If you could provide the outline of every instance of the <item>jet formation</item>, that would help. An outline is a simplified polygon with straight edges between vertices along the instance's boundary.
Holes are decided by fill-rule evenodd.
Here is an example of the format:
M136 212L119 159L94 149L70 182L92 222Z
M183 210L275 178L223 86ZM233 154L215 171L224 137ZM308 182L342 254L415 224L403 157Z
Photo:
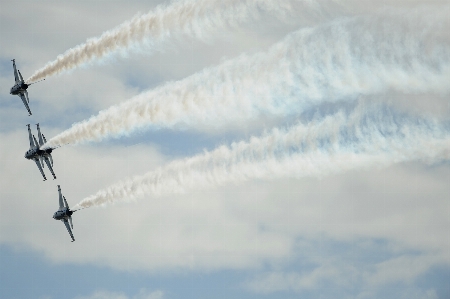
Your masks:
M29 160L33 160L35 162L45 181L47 180L43 170L46 164L55 180L56 176L53 170L53 159L51 154L54 148L49 147L45 149L43 146L47 141L44 135L41 133L39 123L37 123L38 139L31 133L30 124L27 123L30 147L28 151L26 152L24 157ZM75 239L72 232L73 226L72 219L72 215L76 210L70 210L68 203L64 196L62 195L60 185L58 185L59 199L59 209L54 213L53 218L56 220L60 220L65 224L73 243ZM30 116L32 115L29 105L28 88L32 84L26 84L20 72L16 67L15 59L12 59L15 79L15 85L10 90L10 94L19 96L22 100Z
M26 152L24 157L29 160L33 160L35 162L45 181L47 180L43 170L46 164L55 180L56 176L53 170L53 159L51 154L54 148L48 147L44 147L44 145L47 141L44 135L41 133L39 123L37 123L38 139L33 135L30 128L30 124L27 123L30 147ZM71 210L67 202L66 198L62 195L60 185L58 185L59 199L59 208L53 215L53 219L62 221L65 225L73 242L75 241L72 231L73 227L72 218L72 214L81 209L75 210ZM19 96L22 100L30 116L32 115L31 111L29 107L28 87L36 82L28 84L25 82L19 70L16 68L15 59L12 59L15 79L15 85L10 90L10 94Z
M15 81L15 85L10 89L10 94L14 95L18 95L22 100L30 116L31 115L32 115L31 111L29 107L29 99L27 90L28 88L31 84L26 84L19 70L16 69L15 59L12 59L14 72Z

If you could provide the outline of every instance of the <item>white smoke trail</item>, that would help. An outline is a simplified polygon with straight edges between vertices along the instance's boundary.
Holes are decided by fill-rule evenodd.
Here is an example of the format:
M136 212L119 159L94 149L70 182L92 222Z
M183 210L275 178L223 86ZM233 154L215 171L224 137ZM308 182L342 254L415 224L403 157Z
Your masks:
M268 12L280 18L284 18L294 10L295 4L300 3L312 13L320 14L320 6L314 0L280 0L276 1L268 0L183 0L166 5L160 5L147 14L135 16L132 20L125 22L113 29L105 32L98 38L90 38L84 43L68 50L63 54L58 56L56 60L49 62L42 68L36 71L26 82L31 82L75 68L92 60L101 58L115 51L125 50L140 42L148 41L152 44L158 44L179 34L183 34L201 39L209 36L218 29L226 27L232 27L245 22L259 18L262 12ZM330 1L321 0L326 3Z
M301 177L310 176L319 177L361 167L382 167L394 163L416 159L430 161L450 159L450 130L436 122L393 113L384 109L364 109L360 107L349 115L342 111L318 121L314 121L308 125L299 124L287 130L276 129L260 138L254 137L247 142L232 143L231 147L222 146L212 151L189 158L172 162L164 167L113 185L81 201L78 205L82 207L96 206L123 200L130 200L145 196L155 196L209 188L232 183L240 183L254 179L266 180L287 177Z
M410 13L407 17L397 14L386 16L359 17L337 21L312 29L303 29L291 34L267 52L254 55L243 55L213 68L206 69L183 80L169 83L102 111L96 116L76 124L48 141L47 148L88 141L98 141L106 137L124 135L136 129L151 126L155 128L179 125L200 126L204 124L218 126L240 120L246 120L265 114L282 116L299 112L306 107L326 101L351 100L362 94L377 94L392 90L405 94L428 92L447 94L450 90L450 37L445 25L449 23L448 8L417 15Z

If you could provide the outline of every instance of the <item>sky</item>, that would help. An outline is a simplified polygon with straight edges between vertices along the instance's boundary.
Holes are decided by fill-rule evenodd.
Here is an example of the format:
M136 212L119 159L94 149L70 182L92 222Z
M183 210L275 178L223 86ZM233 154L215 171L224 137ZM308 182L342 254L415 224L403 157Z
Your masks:
M450 1L446 0L278 0L20 1L1 1L0 21L0 135L0 297L7 299L34 298L107 299L258 298L450 298L450 32ZM52 180L48 167L43 168L48 180L44 181L35 164L23 157L29 146L26 125L37 135L36 122L47 139L46 147L52 147L56 180ZM58 206L58 184L72 209L85 208L73 214L73 243L62 222L51 219ZM31 117L19 97L8 93L14 84L12 58L28 83L46 79L29 87Z

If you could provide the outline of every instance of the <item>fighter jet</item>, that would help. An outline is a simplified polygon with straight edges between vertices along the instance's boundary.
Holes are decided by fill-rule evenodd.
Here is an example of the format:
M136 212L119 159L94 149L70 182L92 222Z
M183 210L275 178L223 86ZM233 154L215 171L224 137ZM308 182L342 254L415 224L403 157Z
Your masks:
M73 213L77 211L78 210L70 210L69 206L64 196L62 196L60 185L58 185L59 199L59 210L54 213L53 217L55 220L59 220L63 221L72 239L72 242L76 241L75 240L71 230L71 228L73 229L72 217L71 217ZM70 225L69 227L69 223L70 221Z
M16 59L12 59L13 63L14 72L15 80L15 84L10 90L10 94L14 95L18 95L22 100L25 106L28 111L29 115L33 115L32 114L28 105L29 103L29 99L27 89L31 84L26 84L19 70L16 69L15 60Z
M30 125L31 124L27 124L29 136L30 148L25 154L25 158L30 160L34 160L42 175L44 179L44 181L47 180L45 175L43 171L44 165L44 160L55 180L56 177L52 168L53 164L53 160L51 154L53 150L52 148L42 149L41 150L41 146L47 142L45 136L41 134L39 124L35 124L37 125L39 144L35 137L31 132Z

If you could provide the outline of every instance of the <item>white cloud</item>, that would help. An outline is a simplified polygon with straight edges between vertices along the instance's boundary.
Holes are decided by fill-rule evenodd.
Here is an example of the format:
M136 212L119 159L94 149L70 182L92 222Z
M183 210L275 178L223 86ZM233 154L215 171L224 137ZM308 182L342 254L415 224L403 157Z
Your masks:
M145 289L140 289L138 293L132 297L130 297L123 293L115 292L111 292L103 290L96 291L90 295L84 296L78 296L73 299L162 299L164 298L164 294L165 293L160 290L154 291L149 291Z
M430 267L438 265L443 261L440 256L432 256L402 255L402 256L386 260L375 265L374 270L370 273L365 273L365 279L369 285L374 286L389 284L394 284L398 282L403 282L411 285L417 277L427 271ZM449 263L449 260L445 261Z
M287 267L296 269L291 271L281 270L276 270L258 273L250 279L243 283L243 287L254 293L262 294L281 293L312 293L316 291L333 294L335 298L346 298L350 296L357 298L379 298L384 291L389 294L388 298L437 298L436 290L430 289L419 288L416 283L418 278L423 277L432 267L441 266L444 259L434 254L420 253L410 254L387 251L381 247L373 246L366 253L363 242L356 238L350 244L345 245L347 253L343 253L341 248L335 243L323 252L320 247L328 247L323 239L311 251L308 246L299 248L299 257ZM315 243L312 239L307 243ZM302 265L294 265L300 261Z
M325 284L329 287L343 287L351 282L355 271L351 268L353 267L342 264L338 266L336 265L322 265L314 269L308 273L301 274L296 272L272 272L260 274L252 280L246 283L246 287L256 293L266 294L276 292L285 291L302 292L310 290L316 290Z

